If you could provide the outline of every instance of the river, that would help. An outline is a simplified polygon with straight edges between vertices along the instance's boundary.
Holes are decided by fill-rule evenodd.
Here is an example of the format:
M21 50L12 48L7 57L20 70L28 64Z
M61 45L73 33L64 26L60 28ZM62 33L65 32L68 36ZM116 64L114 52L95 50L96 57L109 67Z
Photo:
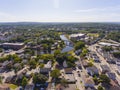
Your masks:
M74 49L72 44L70 42L66 37L65 35L60 35L61 40L63 40L66 46L64 46L66 47L62 49L62 53L67 52L68 52Z

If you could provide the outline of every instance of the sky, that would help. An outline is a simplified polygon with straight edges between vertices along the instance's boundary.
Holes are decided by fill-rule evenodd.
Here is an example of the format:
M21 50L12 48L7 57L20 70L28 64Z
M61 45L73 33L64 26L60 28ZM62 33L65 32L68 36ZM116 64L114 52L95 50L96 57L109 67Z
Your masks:
M120 0L0 0L0 22L120 22Z

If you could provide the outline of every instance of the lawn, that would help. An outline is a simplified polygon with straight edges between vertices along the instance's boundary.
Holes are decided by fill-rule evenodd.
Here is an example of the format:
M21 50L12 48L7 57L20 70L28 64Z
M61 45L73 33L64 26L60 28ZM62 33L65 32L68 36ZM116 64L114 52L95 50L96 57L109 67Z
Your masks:
M97 37L99 37L99 34L97 33L88 33L88 36Z
M11 84L9 85L11 90L15 90L18 86L13 84Z

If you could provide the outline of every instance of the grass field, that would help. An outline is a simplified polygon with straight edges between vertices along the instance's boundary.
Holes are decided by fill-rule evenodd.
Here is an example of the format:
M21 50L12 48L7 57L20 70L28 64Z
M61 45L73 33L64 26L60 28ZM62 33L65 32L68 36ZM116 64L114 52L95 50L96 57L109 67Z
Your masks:
M11 84L9 85L11 90L15 90L18 86L13 84Z

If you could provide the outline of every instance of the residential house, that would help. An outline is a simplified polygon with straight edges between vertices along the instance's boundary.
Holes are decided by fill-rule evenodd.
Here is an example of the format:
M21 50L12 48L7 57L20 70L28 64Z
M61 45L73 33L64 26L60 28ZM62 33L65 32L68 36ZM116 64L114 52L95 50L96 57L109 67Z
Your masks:
M76 80L73 74L65 74L65 79L66 79L68 83L75 83L76 81Z
M95 85L95 84L92 78L86 78L83 80L84 84L85 87L89 87L93 88Z
M44 67L47 68L52 68L52 61L48 61L47 64L46 63Z
M85 68L88 67L88 62L84 60L83 59L82 63Z
M52 70L49 68L40 68L40 73L43 74L50 74L48 73Z
M68 67L66 60L63 62L63 67L66 68Z
M75 83L76 82L75 78L73 74L73 69L71 68L65 68L65 76L64 74L66 81L67 79L68 83Z
M99 71L97 67L95 66L90 67L86 68L88 74L92 75L90 76L97 75L99 74Z
M116 76L115 73L109 72L105 74L111 79L114 80L116 80Z
M73 74L73 71L72 73L73 69L71 68L65 68L65 74Z
M101 65L101 68L100 69L102 73L110 72L110 68L106 65Z
M98 56L93 56L93 60L96 62L100 62L100 60Z
M28 84L27 86L26 84L25 90L34 90L34 84Z
M111 80L110 85L111 83L109 90L120 90L120 87L115 81Z

